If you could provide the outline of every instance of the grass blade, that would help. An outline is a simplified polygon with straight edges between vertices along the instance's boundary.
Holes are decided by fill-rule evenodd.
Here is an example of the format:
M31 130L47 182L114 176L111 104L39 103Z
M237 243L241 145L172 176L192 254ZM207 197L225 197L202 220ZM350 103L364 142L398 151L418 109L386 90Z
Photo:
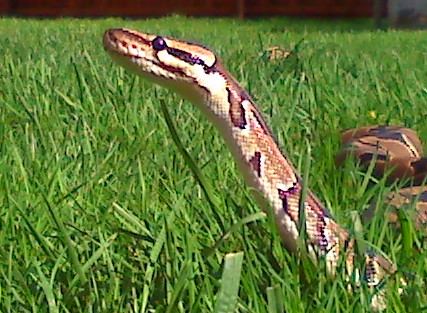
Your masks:
M202 189L213 211L216 212L219 205L218 200L213 193L213 189L208 181L207 181L191 156L185 149L182 143L179 138L176 128L170 115L169 111L165 102L163 99L160 99L161 109L170 133L173 140L179 151L185 160L186 163L189 167L192 172L194 177Z
M232 313L236 310L238 294L240 282L240 278L243 260L243 252L236 253L230 253L225 256L224 267L222 278L221 288L218 295L215 308L215 313Z
M267 295L268 309L268 313L284 313L283 298L282 292L279 286L275 285L277 286L269 287L267 289Z
M84 283L88 280L84 271L83 266L79 260L78 253L74 243L70 237L61 219L58 217L56 212L52 208L50 204L46 198L45 202L50 213L58 229L60 236L64 244L67 248L68 255L70 259L70 262L77 273L81 283Z

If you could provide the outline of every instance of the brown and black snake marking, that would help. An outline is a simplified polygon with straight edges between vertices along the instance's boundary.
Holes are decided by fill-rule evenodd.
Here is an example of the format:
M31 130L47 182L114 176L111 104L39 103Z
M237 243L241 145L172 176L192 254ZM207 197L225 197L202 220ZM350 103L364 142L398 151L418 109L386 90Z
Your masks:
M232 91L227 87L226 89L228 94L228 100L230 104L230 108L229 112L231 120L234 126L243 129L246 127L247 123L245 115L245 110L242 104L242 100Z
M253 169L259 178L261 175L261 154L258 150L249 160L249 162Z

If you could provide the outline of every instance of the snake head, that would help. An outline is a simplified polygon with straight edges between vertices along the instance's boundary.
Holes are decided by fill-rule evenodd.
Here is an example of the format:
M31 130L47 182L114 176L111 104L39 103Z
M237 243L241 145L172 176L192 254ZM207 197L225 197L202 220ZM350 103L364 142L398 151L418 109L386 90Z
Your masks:
M198 101L195 97L205 96L206 90L210 90L212 79L216 71L217 56L207 48L184 41L126 29L110 29L105 32L103 39L104 47L111 57L115 61L124 67L136 73L153 82L174 90L188 99Z

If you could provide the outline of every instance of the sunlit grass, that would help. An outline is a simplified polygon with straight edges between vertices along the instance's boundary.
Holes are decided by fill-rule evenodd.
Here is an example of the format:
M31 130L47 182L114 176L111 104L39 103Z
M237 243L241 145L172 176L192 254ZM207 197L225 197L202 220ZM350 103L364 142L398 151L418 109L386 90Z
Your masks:
M223 273L239 273L240 254L229 254L229 264L223 264L228 253L243 252L236 311L243 312L361 312L369 310L366 289L350 294L345 278L327 279L322 266L304 282L299 260L285 251L271 223L259 211L216 130L192 106L165 90L157 88L113 64L102 49L101 38L104 30L111 27L126 27L193 40L213 48L221 57L231 72L254 97L280 142L298 168L302 170L310 157L309 183L344 228L353 230L351 215L385 194L390 189L382 183L368 188L363 175L350 165L341 170L335 169L333 159L338 149L341 129L372 124L398 124L414 128L423 140L427 137L426 32L378 32L369 30L370 22L275 20L240 21L228 19L187 19L180 16L161 19L141 20L102 19L98 20L38 20L0 19L0 312L223 312L225 301L234 301L235 284ZM380 248L399 265L399 274L411 273L407 294L398 297L398 285L392 279L385 287L389 312L417 311L427 307L425 280L427 269L425 252L414 249L410 257L402 253L399 235L394 237L380 215L364 227L365 244ZM261 56L267 47L278 45L291 50L298 42L299 63L288 64L284 61L267 62ZM173 140L161 109L161 100L169 108L182 148ZM207 194L193 177L198 170L209 186ZM183 157L181 148L185 149L194 163Z

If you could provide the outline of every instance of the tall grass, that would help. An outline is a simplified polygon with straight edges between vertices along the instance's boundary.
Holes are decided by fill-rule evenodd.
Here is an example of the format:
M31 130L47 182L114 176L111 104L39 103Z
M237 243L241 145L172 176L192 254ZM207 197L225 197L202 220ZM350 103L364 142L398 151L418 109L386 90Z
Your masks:
M126 27L193 40L209 46L220 55L231 72L253 96L266 116L279 141L299 169L303 169L307 157L311 157L309 175L310 186L328 206L340 224L352 230L352 214L363 210L374 199L384 208L382 197L389 189L383 182L368 188L363 174L350 164L342 170L335 169L333 159L339 145L339 134L342 129L371 124L398 124L414 128L424 140L427 134L426 32L370 31L370 22L314 21L283 19L247 21L224 19L193 19L174 16L161 19L135 20L106 19L94 20L63 19L59 20L32 20L4 18L0 22L0 312L281 312L362 312L370 310L366 287L349 294L345 278L329 279L321 266L304 280L298 258L285 251L268 218L260 213L216 130L192 106L165 90L156 88L112 63L103 51L101 39L104 30L111 27ZM422 234L415 234L418 248L402 254L400 234L390 230L381 215L362 230L367 243L382 249L399 267L399 276L410 273L404 296L399 296L397 279L387 280L384 290L389 312L415 312L427 308L426 279L427 267ZM283 61L268 62L260 56L267 47L277 45L291 49L302 40L298 47L299 64L290 64ZM176 127L181 148L172 138L161 109L162 101L166 106ZM209 200L192 173L199 171L209 186ZM184 148L190 159L182 157Z

